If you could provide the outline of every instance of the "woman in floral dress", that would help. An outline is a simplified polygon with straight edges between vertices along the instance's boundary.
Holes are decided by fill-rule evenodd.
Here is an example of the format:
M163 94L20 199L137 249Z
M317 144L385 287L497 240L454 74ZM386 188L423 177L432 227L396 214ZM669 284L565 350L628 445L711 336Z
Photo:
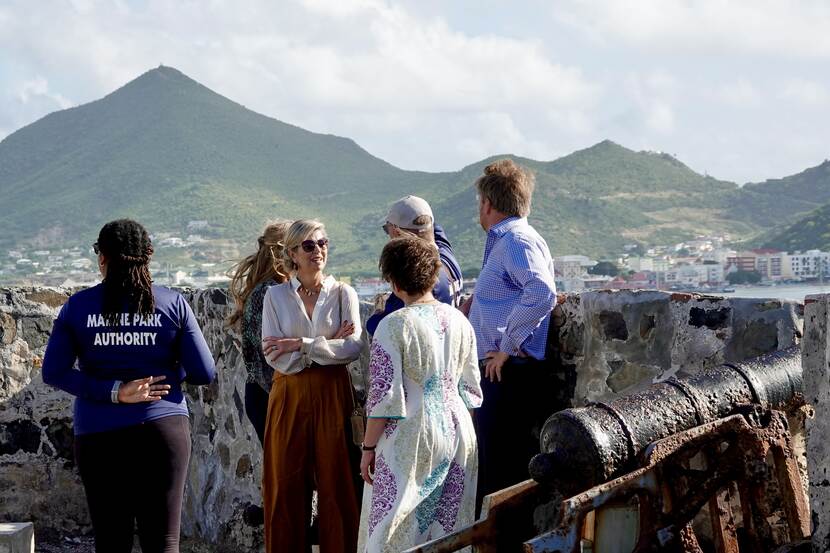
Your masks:
M407 306L387 316L378 326L371 348L370 385L366 407L368 419L361 470L365 482L358 551L370 552L398 552L455 531L473 522L477 475L477 448L470 410L480 406L482 399L473 328L461 312L432 298L432 289L440 267L438 251L428 242L411 237L393 239L384 248L380 262L381 272Z

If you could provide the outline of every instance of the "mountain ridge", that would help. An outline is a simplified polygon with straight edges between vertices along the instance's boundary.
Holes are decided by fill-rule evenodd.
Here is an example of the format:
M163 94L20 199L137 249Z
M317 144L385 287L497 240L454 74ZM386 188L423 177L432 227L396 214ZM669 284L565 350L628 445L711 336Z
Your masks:
M232 238L249 239L268 218L321 217L333 238L332 262L345 272L376 272L376 258L385 238L378 225L390 202L408 193L428 198L439 222L447 229L465 269L479 266L484 237L478 224L473 183L487 163L503 157L511 157L535 171L537 186L530 220L546 238L554 254L579 253L605 257L630 242L666 243L709 231L749 238L765 228L759 212L776 213L778 223L792 222L800 212L820 206L819 200L830 201L830 175L825 190L813 181L824 179L823 171L744 186L698 174L673 156L658 152L636 152L608 139L554 160L541 161L510 155L490 156L454 172L405 171L371 154L350 138L316 133L253 111L213 91L172 67L162 66L145 73L99 100L48 115L0 140L0 230L0 245L7 245L46 232L65 237L92 234L106 221L121 216L135 217L154 229L182 228L189 220L208 220ZM813 203L792 189L812 189ZM790 199L780 199L777 189L789 191ZM780 205L791 211L782 217Z

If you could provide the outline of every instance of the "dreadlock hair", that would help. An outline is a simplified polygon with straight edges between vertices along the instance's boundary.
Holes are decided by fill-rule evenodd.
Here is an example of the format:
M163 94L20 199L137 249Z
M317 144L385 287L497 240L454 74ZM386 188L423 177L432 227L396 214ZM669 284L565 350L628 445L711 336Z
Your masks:
M105 224L99 232L97 246L106 259L106 275L103 281L103 316L106 323L111 326L118 326L121 313L126 312L135 314L150 315L155 311L155 306L152 288L152 281L149 270L149 262L154 250L146 229L138 222L128 219L119 219Z
M278 283L282 283L288 280L288 272L285 267L283 258L284 240L285 234L292 222L284 220L277 220L268 222L261 236L257 238L258 248L254 254L249 255L234 265L227 273L231 278L229 290L235 302L235 309L226 321L229 326L235 326L241 319L244 312L244 305L254 288L261 283L270 280L274 280Z

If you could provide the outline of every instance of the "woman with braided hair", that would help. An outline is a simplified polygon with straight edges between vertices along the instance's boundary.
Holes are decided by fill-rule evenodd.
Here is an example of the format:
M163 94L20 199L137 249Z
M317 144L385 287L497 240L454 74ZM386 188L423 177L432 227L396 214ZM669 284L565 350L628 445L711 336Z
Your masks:
M48 342L42 369L44 381L75 396L74 411L75 456L88 501L98 553L131 553L136 525L143 553L178 553L182 499L191 446L188 412L181 383L209 384L215 376L213 359L189 305L179 293L152 284L148 265L154 249L143 225L124 218L105 224L94 246L103 282L71 296L61 309ZM125 480L138 492L125 494Z

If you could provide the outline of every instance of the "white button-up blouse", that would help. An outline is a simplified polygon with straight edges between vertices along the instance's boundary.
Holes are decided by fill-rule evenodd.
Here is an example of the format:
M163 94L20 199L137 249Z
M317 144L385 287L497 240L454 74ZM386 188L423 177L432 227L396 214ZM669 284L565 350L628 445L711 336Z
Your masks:
M315 362L321 365L345 364L357 359L363 346L358 297L354 289L348 285L336 281L331 275L324 279L321 290L310 320L297 291L301 283L295 276L285 283L268 288L263 304L262 337L302 338L301 350L280 355L276 360L265 359L276 370L287 375L297 373ZM355 324L354 334L344 339L331 339L341 325L342 320L351 322Z

